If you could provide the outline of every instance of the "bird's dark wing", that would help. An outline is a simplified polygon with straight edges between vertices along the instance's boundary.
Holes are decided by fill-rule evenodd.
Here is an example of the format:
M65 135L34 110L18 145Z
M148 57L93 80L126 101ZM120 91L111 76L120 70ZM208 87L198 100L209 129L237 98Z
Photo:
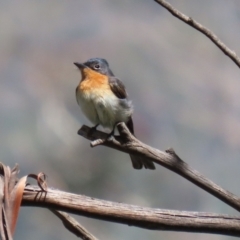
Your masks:
M109 79L109 84L112 91L115 95L116 96L120 99L124 99L127 98L127 95L124 84L118 79L116 77L110 76Z

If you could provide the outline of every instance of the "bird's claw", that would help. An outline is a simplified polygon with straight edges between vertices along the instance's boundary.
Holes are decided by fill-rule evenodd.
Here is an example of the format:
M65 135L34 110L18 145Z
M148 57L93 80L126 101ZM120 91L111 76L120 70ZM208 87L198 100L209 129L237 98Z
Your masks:
M114 140L114 135L113 134L109 134L106 139L107 141L111 141Z
M88 132L88 136L91 136L96 130L99 124L97 124L97 125L91 128L90 129Z

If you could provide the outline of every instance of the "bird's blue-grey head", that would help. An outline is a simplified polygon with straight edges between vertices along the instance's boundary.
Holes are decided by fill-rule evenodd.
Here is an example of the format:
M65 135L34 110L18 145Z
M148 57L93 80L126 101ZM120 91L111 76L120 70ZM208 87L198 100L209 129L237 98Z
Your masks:
M110 70L108 62L105 59L101 58L91 58L85 62L81 64L82 63L73 63L80 69L87 67L93 70L102 74L110 76L114 76L111 70Z

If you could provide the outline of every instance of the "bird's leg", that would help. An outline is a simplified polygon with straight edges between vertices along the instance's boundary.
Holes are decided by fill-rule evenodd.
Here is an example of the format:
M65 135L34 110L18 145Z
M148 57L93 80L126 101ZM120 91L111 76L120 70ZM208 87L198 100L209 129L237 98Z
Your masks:
M93 132L95 132L97 128L99 125L100 124L97 124L89 130L88 134L89 136L93 134Z
M91 128L91 131L96 131L96 130L99 125L100 124L96 124L95 126Z
M107 140L111 140L114 136L114 134L116 126L119 122L118 122L114 124L112 131L108 134L107 139Z

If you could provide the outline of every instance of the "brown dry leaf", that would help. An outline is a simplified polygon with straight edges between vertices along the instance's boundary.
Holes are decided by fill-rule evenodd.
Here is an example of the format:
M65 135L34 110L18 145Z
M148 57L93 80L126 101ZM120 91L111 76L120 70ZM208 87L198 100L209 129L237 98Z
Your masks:
M21 178L19 181L17 177L19 172L18 164L12 170L7 166L1 163L0 164L0 211L1 209L0 218L0 236L2 240L12 240L15 229L20 208L23 194L27 179L29 177L36 179L39 186L43 191L47 192L46 175L43 173L39 173L38 175L34 174L30 174Z
M14 233L18 216L21 204L23 194L27 179L27 176L25 176L21 178L17 183L10 194L10 201L9 199L10 205L9 203L10 207L8 218L9 223L10 227L10 230L12 234Z
M0 209L3 209L3 205L4 193L4 181L2 176L0 176ZM2 240L3 240L7 239L5 237L3 225L2 222L3 224L3 214L0 214L0 236Z

